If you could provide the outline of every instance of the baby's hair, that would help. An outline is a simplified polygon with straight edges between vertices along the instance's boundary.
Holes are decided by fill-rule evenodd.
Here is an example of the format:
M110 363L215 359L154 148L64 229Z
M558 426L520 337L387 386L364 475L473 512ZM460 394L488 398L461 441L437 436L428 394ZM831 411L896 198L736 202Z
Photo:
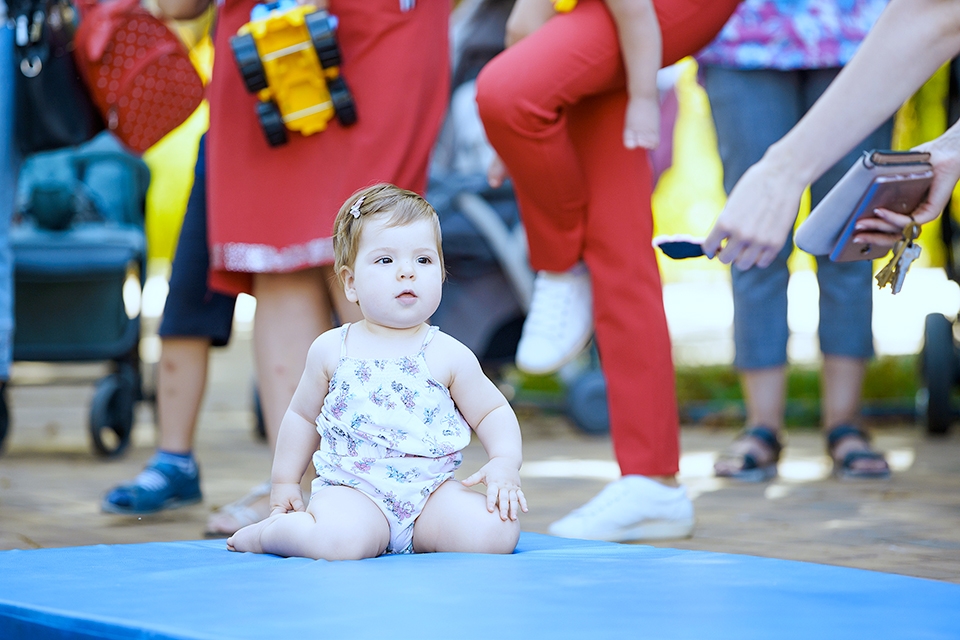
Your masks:
M352 268L357 256L359 241L366 220L371 216L382 213L389 213L388 226L404 226L419 220L431 222L434 228L441 273L445 275L439 219L435 209L422 197L416 193L388 183L381 183L360 190L349 197L341 207L335 219L333 240L335 261L335 272L342 283L342 268L346 266Z

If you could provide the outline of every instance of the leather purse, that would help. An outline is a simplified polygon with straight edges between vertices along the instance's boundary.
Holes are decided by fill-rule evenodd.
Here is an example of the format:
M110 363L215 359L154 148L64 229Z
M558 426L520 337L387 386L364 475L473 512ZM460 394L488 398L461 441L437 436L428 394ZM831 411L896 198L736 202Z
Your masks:
M187 50L176 34L135 0L110 0L100 3L93 0L83 0L81 7L83 18L76 34L74 57L107 127L131 150L142 153L186 120L201 103L204 90L202 80L190 60Z
M82 79L78 74L71 52L73 47L78 16L75 6L68 0L13 0L9 2L10 16L15 26L15 58L18 68L15 72L16 98L14 119L17 145L23 155L65 147L75 146L87 141L105 127Z

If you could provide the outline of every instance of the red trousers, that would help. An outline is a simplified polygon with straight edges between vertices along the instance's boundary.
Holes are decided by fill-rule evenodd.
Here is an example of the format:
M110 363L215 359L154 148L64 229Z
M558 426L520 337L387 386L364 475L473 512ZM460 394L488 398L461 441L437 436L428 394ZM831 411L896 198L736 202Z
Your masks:
M627 150L621 143L626 103L625 73L614 22L602 0L581 0L572 12L555 16L541 28L495 58L482 70L477 82L477 102L489 140L510 171L528 239L531 264L535 270L565 271L582 259L589 269L592 283L596 338L606 382L613 445L622 474L673 475L679 468L678 418L671 348L662 301L662 288L652 242L652 175L647 150ZM738 4L737 0L654 0L662 33L664 65L696 52L715 36Z

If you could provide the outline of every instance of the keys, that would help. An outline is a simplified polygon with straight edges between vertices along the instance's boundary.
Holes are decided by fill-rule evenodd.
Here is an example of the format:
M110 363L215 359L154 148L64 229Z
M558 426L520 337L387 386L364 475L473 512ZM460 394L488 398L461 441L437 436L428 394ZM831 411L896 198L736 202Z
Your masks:
M897 242L893 249L893 258L877 273L876 278L879 288L883 288L889 284L893 294L898 293L911 263L920 255L921 248L912 241L919 236L920 226L912 222L903 229L903 239Z
M910 243L905 249L901 256L901 260L897 267L894 279L891 285L892 294L896 294L900 292L908 270L912 262L920 256L921 252L921 248L918 244Z

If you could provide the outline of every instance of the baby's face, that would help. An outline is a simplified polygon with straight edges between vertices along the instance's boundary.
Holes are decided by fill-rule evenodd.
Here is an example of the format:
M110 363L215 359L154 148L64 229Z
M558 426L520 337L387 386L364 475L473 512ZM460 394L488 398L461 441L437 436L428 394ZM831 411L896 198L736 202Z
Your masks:
M433 226L424 220L401 226L387 226L390 215L378 215L365 223L360 240L354 267L345 271L345 292L349 300L359 303L362 313L367 321L393 328L408 328L416 326L430 318L439 306L443 279Z

